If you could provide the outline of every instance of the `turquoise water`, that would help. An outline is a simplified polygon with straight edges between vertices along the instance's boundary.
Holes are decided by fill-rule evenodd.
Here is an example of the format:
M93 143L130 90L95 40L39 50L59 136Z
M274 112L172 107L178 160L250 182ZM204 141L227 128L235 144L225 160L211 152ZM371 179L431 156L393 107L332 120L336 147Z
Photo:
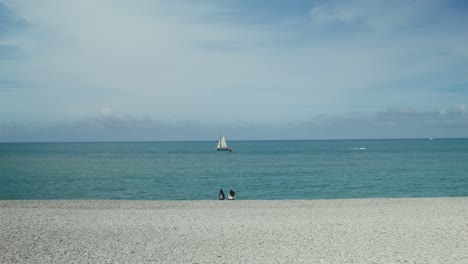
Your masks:
M219 152L215 150L216 142L135 142L113 143L0 143L0 199L126 199L173 200L216 199L219 188L236 190L236 199L322 199L345 198L468 196L468 139L438 139L434 140L336 140L314 141L229 141L234 152Z

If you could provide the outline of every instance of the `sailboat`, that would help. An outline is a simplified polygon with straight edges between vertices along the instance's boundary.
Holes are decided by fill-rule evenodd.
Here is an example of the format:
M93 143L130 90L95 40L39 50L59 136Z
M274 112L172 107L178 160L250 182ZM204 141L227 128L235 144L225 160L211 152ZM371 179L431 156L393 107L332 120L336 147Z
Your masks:
M218 142L217 146L217 150L220 151L232 151L232 150L227 144L224 136L221 136Z

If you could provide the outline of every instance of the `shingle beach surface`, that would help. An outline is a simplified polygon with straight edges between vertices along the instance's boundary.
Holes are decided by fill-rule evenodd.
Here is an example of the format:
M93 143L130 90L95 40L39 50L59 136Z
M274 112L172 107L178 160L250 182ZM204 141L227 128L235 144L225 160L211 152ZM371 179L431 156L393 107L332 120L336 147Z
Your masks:
M459 198L380 199L257 201L105 201L100 200L0 201L0 263L468 263L468 197Z

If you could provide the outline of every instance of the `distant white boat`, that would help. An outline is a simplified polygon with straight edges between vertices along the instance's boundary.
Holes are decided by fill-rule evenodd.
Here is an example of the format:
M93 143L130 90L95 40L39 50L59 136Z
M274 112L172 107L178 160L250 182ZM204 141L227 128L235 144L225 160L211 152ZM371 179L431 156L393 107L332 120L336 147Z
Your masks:
M224 136L221 136L218 142L217 146L217 150L220 151L232 151L232 150L227 144Z

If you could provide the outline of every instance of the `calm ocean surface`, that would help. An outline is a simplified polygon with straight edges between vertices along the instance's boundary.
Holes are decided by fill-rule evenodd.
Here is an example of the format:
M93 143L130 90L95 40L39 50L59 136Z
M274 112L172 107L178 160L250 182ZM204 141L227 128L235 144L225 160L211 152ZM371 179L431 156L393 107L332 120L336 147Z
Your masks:
M228 141L234 152L219 152L215 150L216 142L136 142L114 143L0 143L0 199L111 199L184 200L216 199L220 188L227 192L231 189L235 190L237 199L321 199L346 198L468 196L468 139L438 139L434 140L336 140L314 141Z

